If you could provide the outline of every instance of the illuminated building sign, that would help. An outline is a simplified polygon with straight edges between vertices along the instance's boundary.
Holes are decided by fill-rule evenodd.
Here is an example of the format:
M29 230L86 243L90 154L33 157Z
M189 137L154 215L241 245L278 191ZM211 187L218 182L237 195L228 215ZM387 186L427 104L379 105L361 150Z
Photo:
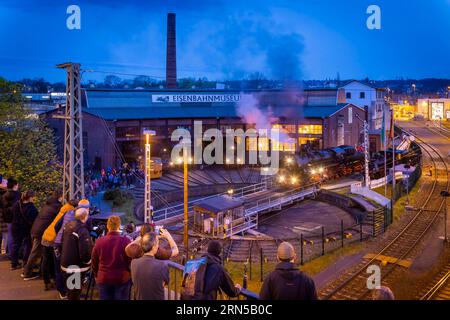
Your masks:
M162 95L152 95L152 102L155 103L235 103L240 101L240 94L164 94Z
M436 120L443 119L444 113L444 103L442 102L432 102L431 105L431 115L432 120Z

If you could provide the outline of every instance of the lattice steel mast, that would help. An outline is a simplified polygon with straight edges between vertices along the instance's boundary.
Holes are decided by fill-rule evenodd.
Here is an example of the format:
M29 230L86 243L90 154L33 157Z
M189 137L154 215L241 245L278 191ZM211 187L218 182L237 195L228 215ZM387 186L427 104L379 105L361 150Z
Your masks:
M82 122L81 87L81 80L80 63L66 63L57 65L58 68L65 69L67 73L66 94L66 100L65 115L56 117L65 119L64 154L63 193L65 201L69 199L81 199L85 197L84 182L83 135Z

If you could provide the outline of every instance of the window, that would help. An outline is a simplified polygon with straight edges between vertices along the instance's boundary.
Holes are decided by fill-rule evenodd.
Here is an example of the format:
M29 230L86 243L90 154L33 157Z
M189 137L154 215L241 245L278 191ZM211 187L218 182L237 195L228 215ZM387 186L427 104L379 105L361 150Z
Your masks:
M287 139L289 140L283 142L279 142L275 140L272 140L272 150L277 151L295 152L295 139L291 138Z
M351 92L346 92L346 99L351 99Z
M360 97L359 95L360 99L365 99L365 92L360 92Z
M383 91L379 90L377 92L377 99L383 99L383 95L384 95Z
M300 138L299 137L298 142L301 152L307 152L311 150L311 149L316 150L320 149L322 144L322 140L319 138Z
M322 133L322 125L299 125L298 133L301 134L312 134L321 135Z
M278 129L281 131L279 132L291 133L295 133L295 125L289 124L273 124L272 127L274 129Z

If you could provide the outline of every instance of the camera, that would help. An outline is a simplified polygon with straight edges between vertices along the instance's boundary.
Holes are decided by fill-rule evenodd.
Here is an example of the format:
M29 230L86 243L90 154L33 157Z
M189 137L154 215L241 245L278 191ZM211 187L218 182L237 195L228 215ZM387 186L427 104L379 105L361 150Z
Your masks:
M155 233L158 235L162 234L161 233L161 229L163 229L163 226L155 226Z

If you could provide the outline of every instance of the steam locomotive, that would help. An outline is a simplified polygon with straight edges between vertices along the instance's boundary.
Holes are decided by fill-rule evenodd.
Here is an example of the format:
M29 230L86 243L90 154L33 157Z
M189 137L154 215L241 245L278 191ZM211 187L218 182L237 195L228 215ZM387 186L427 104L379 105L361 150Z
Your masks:
M287 155L282 160L281 167L280 180L286 180L285 175L290 175L292 177L292 183L300 179L305 182L322 182L328 180L336 179L355 174L362 174L364 171L364 153L349 145L341 145L341 146L310 152L304 156L296 155ZM372 155L369 164L369 171L371 179L377 179L384 176L384 166L387 165L388 171L392 164L392 149L387 149L386 154L386 164L385 162L384 151ZM395 161L396 164L403 164L416 165L420 160L421 151L417 144L411 143L408 149L400 152L396 148Z

